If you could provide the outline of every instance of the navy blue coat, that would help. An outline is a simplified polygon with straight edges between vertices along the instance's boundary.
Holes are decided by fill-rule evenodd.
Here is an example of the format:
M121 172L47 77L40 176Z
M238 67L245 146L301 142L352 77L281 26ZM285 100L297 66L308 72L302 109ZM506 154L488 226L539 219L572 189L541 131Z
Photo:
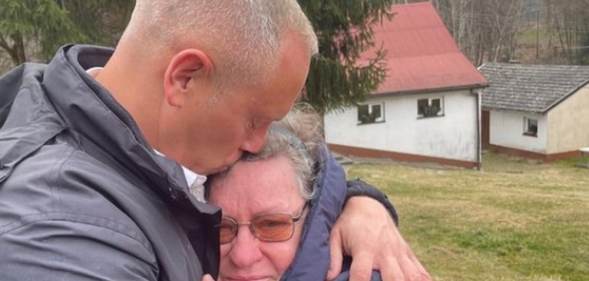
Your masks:
M360 193L374 193L382 197L380 201L384 200L384 195L372 187L357 181L347 182L344 171L324 145L320 150L320 160L316 180L314 184L315 196L311 201L309 213L307 214L298 250L292 263L282 277L282 281L324 280L329 268L330 260L329 236L332 227L341 211L350 187L350 189L356 190ZM342 273L338 277L338 281L349 280L349 266L350 258L345 258ZM380 280L380 275L375 270L372 280ZM389 209L396 221L396 214L391 204Z

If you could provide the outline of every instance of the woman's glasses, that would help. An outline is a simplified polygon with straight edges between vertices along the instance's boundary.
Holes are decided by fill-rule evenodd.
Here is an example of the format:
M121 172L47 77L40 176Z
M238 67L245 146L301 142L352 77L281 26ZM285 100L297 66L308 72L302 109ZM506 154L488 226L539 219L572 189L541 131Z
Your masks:
M221 222L218 226L220 230L220 243L225 244L231 242L237 235L240 226L249 226L249 229L254 236L261 241L268 242L282 242L288 240L293 236L295 228L295 223L301 219L308 204L306 202L298 216L294 216L287 214L270 214L258 216L247 222L237 222L234 218L228 217L223 217Z

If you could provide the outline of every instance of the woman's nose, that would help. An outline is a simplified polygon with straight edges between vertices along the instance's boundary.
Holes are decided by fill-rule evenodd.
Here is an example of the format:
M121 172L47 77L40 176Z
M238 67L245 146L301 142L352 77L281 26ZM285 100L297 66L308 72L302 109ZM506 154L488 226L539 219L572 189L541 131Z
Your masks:
M261 259L263 255L259 247L260 241L255 238L255 237L247 225L240 226L237 234L232 243L231 249L229 251L228 255L234 265L239 268L246 268L251 266Z

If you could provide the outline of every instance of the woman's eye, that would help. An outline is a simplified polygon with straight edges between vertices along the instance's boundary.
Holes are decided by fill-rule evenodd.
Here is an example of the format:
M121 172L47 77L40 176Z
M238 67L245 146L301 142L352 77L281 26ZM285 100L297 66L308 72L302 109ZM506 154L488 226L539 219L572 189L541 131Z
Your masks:
M264 220L260 222L259 222L258 226L263 228L267 228L280 227L290 224L288 222L276 220Z

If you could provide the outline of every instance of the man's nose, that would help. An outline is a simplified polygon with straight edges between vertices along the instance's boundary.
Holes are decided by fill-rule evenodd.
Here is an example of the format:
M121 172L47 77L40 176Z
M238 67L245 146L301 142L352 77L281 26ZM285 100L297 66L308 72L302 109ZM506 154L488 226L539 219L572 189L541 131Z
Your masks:
M252 153L257 153L262 148L265 143L268 131L269 126L267 126L263 128L258 128L250 133L244 142L241 147L241 150Z

